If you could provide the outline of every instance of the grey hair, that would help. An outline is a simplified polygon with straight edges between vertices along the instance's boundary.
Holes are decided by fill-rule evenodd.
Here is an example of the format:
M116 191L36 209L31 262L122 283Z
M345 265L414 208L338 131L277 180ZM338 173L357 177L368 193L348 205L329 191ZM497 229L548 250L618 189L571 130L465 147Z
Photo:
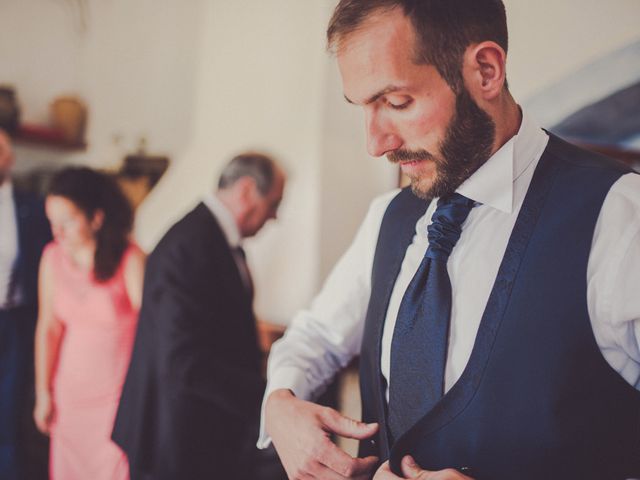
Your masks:
M267 195L272 189L276 173L276 166L275 162L272 158L265 154L257 152L247 152L235 156L227 165L223 170L220 176L217 189L221 190L229 187L236 183L241 177L250 177L255 180L257 188L261 195Z

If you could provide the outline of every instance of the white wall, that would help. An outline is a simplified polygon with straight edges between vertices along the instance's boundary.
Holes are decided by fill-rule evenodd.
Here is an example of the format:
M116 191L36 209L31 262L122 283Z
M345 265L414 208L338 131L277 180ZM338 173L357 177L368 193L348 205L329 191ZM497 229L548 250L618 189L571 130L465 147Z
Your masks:
M533 2L524 2L520 0L504 0L507 10L510 39L508 74L511 90L515 97L523 100L566 76L571 72L595 60L600 57L640 38L640 2L636 0L613 0L605 2L598 0L540 0Z
M398 181L398 169L383 158L373 158L367 155L363 112L360 108L349 104L345 101L336 62L332 60L331 67L327 70L325 81L323 131L321 174L322 181L321 202L319 221L321 242L319 254L320 262L320 279L326 278L333 265L349 245L366 212L372 198L395 187Z

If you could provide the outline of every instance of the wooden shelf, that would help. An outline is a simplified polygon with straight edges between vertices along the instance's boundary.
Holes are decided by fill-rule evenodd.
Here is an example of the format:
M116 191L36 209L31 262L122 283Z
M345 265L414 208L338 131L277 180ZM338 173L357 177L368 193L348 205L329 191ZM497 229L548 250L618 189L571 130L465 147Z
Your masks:
M52 128L44 126L25 125L19 127L15 133L13 139L16 144L51 149L67 151L84 151L88 145L84 142L70 142L64 138L61 132Z

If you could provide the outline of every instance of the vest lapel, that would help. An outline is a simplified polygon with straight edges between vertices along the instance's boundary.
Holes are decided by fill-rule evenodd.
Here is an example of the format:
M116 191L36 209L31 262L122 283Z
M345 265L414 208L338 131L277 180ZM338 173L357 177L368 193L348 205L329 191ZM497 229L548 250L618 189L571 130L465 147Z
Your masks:
M393 199L384 215L376 249L372 272L372 292L368 307L362 346L360 371L362 392L371 392L370 404L372 411L363 412L363 417L372 416L366 421L376 421L380 423L379 444L371 449L378 451L383 460L389 457L389 441L387 425L387 404L385 396L386 385L380 369L381 343L385 317L395 281L401 267L407 247L411 244L415 231L416 222L426 211L428 203L414 196L409 188L405 188Z

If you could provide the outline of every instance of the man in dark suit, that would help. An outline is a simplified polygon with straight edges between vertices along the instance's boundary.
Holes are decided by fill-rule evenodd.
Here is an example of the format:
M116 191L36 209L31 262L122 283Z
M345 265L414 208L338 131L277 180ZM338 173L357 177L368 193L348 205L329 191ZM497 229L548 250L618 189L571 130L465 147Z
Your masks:
M44 212L43 203L39 197L15 188L11 180L11 169L15 161L9 136L0 128L0 478L7 480L26 478L25 467L26 446L24 441L25 427L28 423L33 402L33 338L37 312L37 281L39 260L44 246L51 238L50 228Z
M267 155L248 153L233 158L222 173L217 192L206 198L168 231L148 258L141 311L134 349L115 424L113 439L128 455L133 478L164 479L251 478L252 459L249 454L264 386L252 303L253 287L240 245L243 238L255 235L268 220L275 218L282 197L285 179L283 171Z

